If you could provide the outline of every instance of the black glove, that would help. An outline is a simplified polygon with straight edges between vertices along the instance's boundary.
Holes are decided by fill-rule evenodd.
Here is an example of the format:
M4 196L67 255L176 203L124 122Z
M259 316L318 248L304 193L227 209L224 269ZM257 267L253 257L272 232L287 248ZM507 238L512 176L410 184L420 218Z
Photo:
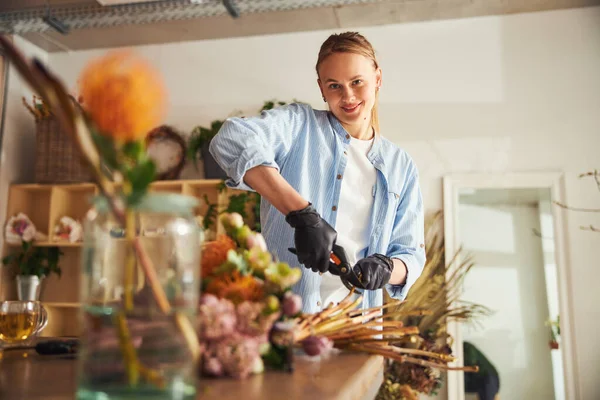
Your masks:
M393 262L390 258L380 254L374 254L365 258L358 260L356 264L353 268L354 274L350 274L348 278L349 282L358 288L363 288L369 290L376 290L384 287L390 280L393 268Z
M290 212L286 217L286 222L295 228L294 240L295 244L295 252L300 263L315 272L326 272L329 267L332 248L337 238L337 233L319 214L310 203L307 207L301 210Z

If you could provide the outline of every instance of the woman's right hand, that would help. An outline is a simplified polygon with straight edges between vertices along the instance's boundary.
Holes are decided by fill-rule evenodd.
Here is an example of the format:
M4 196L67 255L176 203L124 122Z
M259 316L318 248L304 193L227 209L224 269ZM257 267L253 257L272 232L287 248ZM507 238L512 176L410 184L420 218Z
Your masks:
M334 228L329 225L310 204L303 209L288 213L285 221L295 229L294 239L295 245L295 252L300 263L314 272L319 272L324 273L329 269L331 252L334 244L337 238L337 233Z

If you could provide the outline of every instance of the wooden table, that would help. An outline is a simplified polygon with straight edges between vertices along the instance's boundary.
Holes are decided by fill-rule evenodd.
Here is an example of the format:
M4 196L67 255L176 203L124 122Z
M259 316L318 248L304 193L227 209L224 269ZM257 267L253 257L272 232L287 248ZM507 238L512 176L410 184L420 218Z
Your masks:
M227 379L203 379L200 383L198 399L207 400L276 400L280 399L291 400L301 399L320 400L365 400L374 398L383 378L383 357L349 353L337 353L318 362L302 356L296 358L294 373L272 372L254 376L242 381ZM76 366L76 359L56 356L40 356L33 350L4 350L0 362L0 400L61 400L74 399Z

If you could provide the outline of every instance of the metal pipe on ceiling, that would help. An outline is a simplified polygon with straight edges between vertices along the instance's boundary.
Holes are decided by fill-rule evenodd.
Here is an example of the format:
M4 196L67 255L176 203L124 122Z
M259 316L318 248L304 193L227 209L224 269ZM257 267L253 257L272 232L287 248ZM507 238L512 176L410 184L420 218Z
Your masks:
M163 21L172 21L220 16L229 14L233 17L254 13L261 13L323 7L336 7L352 4L377 3L385 0L169 0L138 3L119 4L110 6L94 5L84 5L58 6L50 8L50 15L64 25L65 30L112 27L121 25L146 24ZM0 13L0 33L9 34L21 34L31 32L44 32L53 28L43 20L48 13L47 9L42 7Z

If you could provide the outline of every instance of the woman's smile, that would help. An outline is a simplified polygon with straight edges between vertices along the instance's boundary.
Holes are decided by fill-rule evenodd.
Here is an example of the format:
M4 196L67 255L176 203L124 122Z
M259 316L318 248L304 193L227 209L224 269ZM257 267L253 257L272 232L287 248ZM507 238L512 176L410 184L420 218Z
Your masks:
M346 105L341 107L344 112L348 114L352 114L360 111L359 106L360 106L364 103L362 102L358 103L357 103L350 105Z

